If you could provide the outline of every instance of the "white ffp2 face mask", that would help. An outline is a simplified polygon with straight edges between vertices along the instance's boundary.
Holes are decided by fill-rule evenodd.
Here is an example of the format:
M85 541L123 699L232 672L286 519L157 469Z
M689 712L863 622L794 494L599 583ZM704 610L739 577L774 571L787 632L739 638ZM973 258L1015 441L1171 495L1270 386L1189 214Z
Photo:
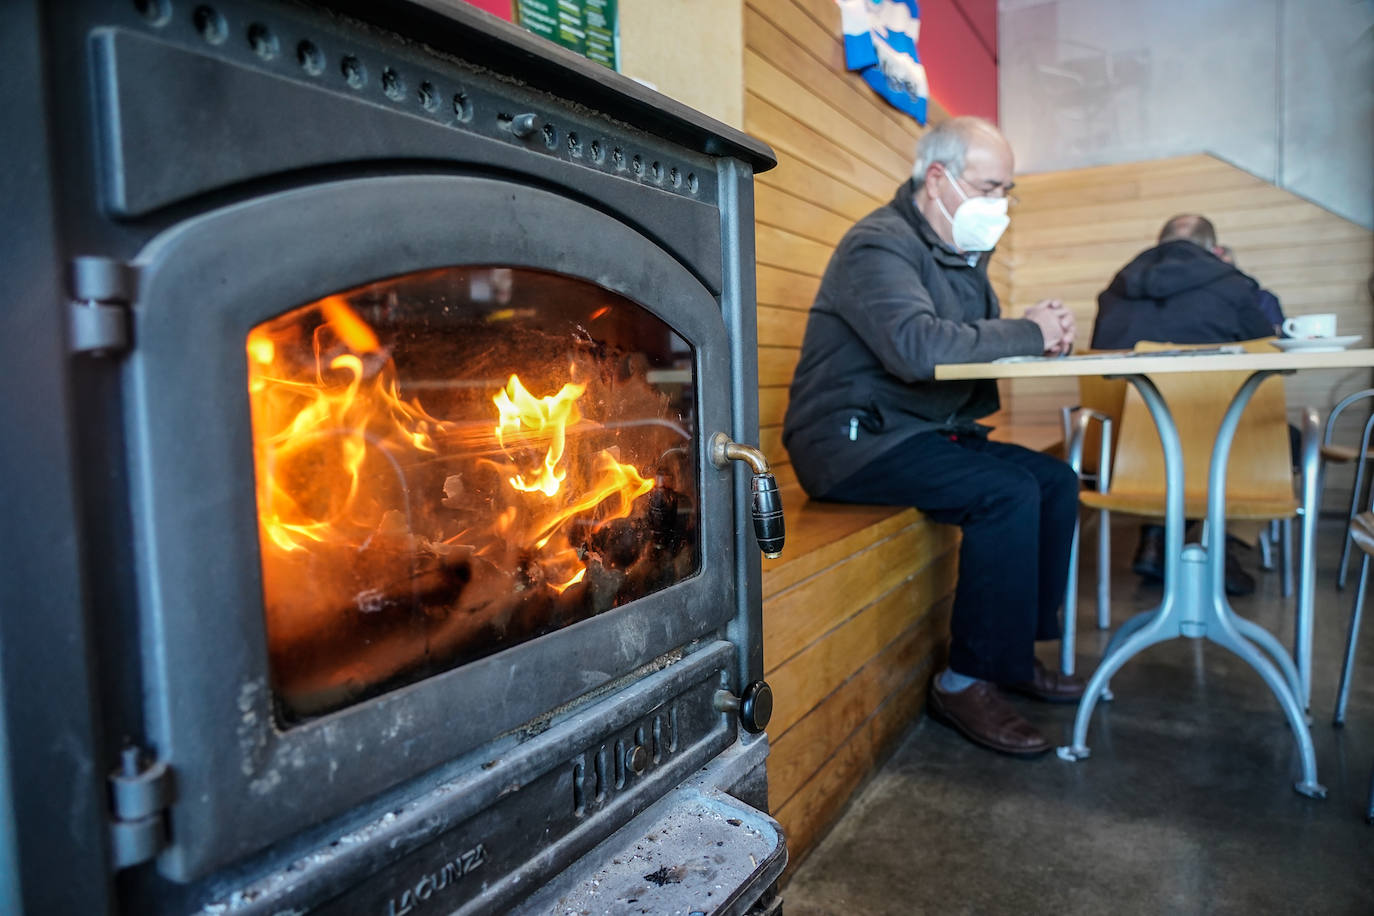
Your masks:
M957 181L951 175L951 182L963 200L951 217L937 194L935 200L942 213L952 224L953 242L959 250L975 252L989 251L994 247L1009 225L1010 219L1007 214L1008 202L1005 198L969 197L963 192Z

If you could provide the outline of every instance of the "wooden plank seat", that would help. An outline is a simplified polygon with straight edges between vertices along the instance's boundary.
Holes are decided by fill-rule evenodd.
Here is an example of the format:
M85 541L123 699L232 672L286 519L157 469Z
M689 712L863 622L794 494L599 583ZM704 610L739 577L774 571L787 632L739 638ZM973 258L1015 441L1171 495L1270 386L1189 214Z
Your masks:
M909 508L812 501L799 486L783 487L782 494L787 529L786 548L782 557L776 560L764 560L763 591L765 599L857 552L917 520L921 513Z

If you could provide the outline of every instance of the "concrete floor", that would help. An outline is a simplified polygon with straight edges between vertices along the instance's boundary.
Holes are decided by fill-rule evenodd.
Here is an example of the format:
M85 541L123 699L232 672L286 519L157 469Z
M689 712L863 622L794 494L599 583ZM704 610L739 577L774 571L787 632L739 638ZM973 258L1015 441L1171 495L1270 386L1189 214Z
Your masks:
M1125 914L1374 914L1374 828L1362 820L1374 754L1374 610L1371 598L1345 729L1334 729L1330 722L1358 565L1344 593L1333 587L1342 523L1323 518L1319 532L1312 725L1320 779L1330 792L1322 802L1298 796L1291 787L1298 773L1294 741L1277 703L1254 671L1215 644L1185 639L1155 647L1134 659L1114 679L1115 702L1099 704L1088 739L1092 758L1073 764L1051 755L1027 762L988 753L924 716L911 726L890 758L856 796L844 816L783 889L785 916L1044 913ZM1158 600L1159 587L1143 585L1128 569L1137 534L1130 519L1114 525L1113 625ZM1278 572L1260 573L1255 552L1244 558L1260 584L1255 596L1232 600L1237 612L1266 626L1291 645L1293 609L1281 596ZM1066 744L1076 709L1016 700L1026 716ZM1090 674L1106 639L1088 618L1079 626L1079 671ZM1087 561L1079 615L1094 618L1095 564ZM1044 644L1040 656L1054 665L1058 644Z

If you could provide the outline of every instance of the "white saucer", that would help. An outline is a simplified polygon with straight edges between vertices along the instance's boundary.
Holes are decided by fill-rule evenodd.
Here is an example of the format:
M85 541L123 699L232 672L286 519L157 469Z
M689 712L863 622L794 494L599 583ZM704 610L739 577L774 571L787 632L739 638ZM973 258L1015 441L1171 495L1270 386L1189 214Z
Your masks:
M1362 339L1362 335L1348 335L1319 338L1281 338L1271 341L1272 345L1286 352L1292 351L1311 352L1330 352L1343 351Z

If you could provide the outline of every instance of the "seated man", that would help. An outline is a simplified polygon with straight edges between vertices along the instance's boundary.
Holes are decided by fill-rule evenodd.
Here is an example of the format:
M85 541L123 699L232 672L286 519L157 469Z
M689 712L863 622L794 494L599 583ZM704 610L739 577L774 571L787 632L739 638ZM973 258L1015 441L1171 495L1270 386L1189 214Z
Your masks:
M1283 336L1282 328L1285 318L1280 302L1275 293L1257 285L1257 306L1272 326L1275 335ZM1225 263L1239 269L1236 263L1233 249L1226 245L1218 245L1217 250L1217 256Z
M1276 333L1270 319L1260 310L1259 284L1222 259L1213 224L1203 216L1183 213L1168 220L1160 232L1158 245L1145 251L1120 270L1098 298L1098 310L1091 345L1094 349L1129 349L1142 340L1184 344L1227 343L1266 337ZM1144 525L1133 565L1134 571L1148 579L1162 579L1164 564L1164 531L1161 525ZM1225 590L1232 595L1250 594L1255 588L1254 579L1242 569L1229 546L1238 542L1228 541Z
M1006 195L1012 185L1013 152L994 124L975 118L955 118L932 128L920 141L912 178L898 189L893 201L862 219L841 239L825 273L808 321L784 426L784 440L801 484L813 498L916 507L936 521L962 526L949 662L930 687L930 713L982 746L1017 756L1039 755L1052 744L1002 697L998 685L1052 702L1075 701L1084 683L1047 671L1034 657L1033 642L1059 638L1058 610L1066 587L1067 561L1077 510L1078 481L1065 463L1036 451L990 441L977 420L999 409L995 381L932 381L935 364L1066 353L1073 341L1073 316L1057 300L1037 303L1021 319L1004 319L987 276L988 254L1008 224Z
M1210 221L1197 214L1182 214L1165 222L1157 245L1141 253L1118 272L1098 298L1098 311L1091 341L1092 349L1129 349L1142 340L1187 344L1234 342L1272 336L1274 328L1258 307L1258 283L1219 257L1215 229Z

